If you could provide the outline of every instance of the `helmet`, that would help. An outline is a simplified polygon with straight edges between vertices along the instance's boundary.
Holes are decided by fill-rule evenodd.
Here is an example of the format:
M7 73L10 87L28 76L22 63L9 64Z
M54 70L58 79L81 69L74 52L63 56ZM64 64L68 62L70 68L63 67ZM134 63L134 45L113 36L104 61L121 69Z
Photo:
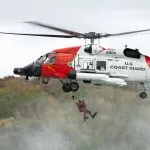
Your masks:
M83 102L81 100L77 100L81 103Z

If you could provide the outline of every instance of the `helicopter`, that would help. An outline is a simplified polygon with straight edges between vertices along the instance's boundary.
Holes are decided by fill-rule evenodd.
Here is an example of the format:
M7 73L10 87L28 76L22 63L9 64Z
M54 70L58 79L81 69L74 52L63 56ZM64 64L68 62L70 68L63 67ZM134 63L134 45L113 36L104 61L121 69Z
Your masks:
M31 77L37 77L42 79L42 83L47 84L51 78L58 79L62 84L62 90L67 93L72 91L75 92L79 90L79 80L86 84L92 84L98 86L108 85L109 86L125 86L129 83L136 83L141 85L141 91L139 95L141 99L147 98L148 94L147 93L148 88L146 86L150 81L150 57L142 54L138 49L133 49L126 46L124 49L106 48L93 42L98 39L119 36L132 34L142 32L146 32L150 31L150 29L131 31L111 34L109 33L99 33L93 32L85 33L81 33L57 27L33 21L27 21L26 23L37 26L57 31L62 32L69 35L40 34L13 33L9 32L0 32L0 34L8 34L30 36L52 37L55 38L82 38L86 40L90 38L90 44L88 44L62 48L53 50L45 54L32 63L28 65L21 68L14 68L14 74L25 76L27 81Z

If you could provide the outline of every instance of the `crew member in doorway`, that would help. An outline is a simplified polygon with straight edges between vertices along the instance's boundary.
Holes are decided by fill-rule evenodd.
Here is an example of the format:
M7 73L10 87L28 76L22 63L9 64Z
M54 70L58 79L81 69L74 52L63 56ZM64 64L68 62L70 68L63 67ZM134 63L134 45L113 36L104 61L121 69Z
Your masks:
M80 99L75 101L74 96L72 96L73 99L78 107L80 112L83 112L84 123L86 120L87 119L89 118L89 114L93 120L94 119L97 113L96 111L92 116L91 110L90 112L87 108L87 105L86 105L84 100L83 97L81 101Z

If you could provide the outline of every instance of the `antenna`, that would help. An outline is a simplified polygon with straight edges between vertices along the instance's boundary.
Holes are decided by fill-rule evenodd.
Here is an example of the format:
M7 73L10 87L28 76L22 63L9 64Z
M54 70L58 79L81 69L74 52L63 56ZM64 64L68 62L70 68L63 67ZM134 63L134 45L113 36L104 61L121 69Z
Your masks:
M94 38L89 39L91 40L91 45L94 45Z

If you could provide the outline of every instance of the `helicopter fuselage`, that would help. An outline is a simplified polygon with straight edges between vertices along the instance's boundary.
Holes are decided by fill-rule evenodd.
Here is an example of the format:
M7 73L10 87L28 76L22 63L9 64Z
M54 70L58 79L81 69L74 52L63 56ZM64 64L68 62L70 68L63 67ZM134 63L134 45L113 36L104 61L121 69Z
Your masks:
M52 51L55 52L52 54L43 62L42 67L42 77L51 78L69 79L78 80L89 81L90 83L97 84L113 84L126 85L126 82L146 82L150 81L150 70L149 66L150 62L150 58L139 53L139 52L140 51L127 48L123 50L111 49L104 48L98 45L94 45L89 52L87 49L90 47L79 46L67 48ZM54 63L49 62L50 59L51 61L52 56L55 58ZM101 76L107 76L107 80L103 80ZM76 77L71 77L74 76Z
M58 49L52 51L40 57L38 60L31 64L17 70L17 67L13 72L20 75L25 75L27 79L28 76L41 77L43 83L47 84L52 77L61 81L63 85L62 87L64 92L77 91L79 88L78 81L83 81L84 83L88 83L96 85L111 85L124 86L128 84L128 82L145 83L150 82L150 57L146 56L142 54L136 49L126 48L122 50L116 49L105 48L98 45L92 45L86 46L76 46Z

